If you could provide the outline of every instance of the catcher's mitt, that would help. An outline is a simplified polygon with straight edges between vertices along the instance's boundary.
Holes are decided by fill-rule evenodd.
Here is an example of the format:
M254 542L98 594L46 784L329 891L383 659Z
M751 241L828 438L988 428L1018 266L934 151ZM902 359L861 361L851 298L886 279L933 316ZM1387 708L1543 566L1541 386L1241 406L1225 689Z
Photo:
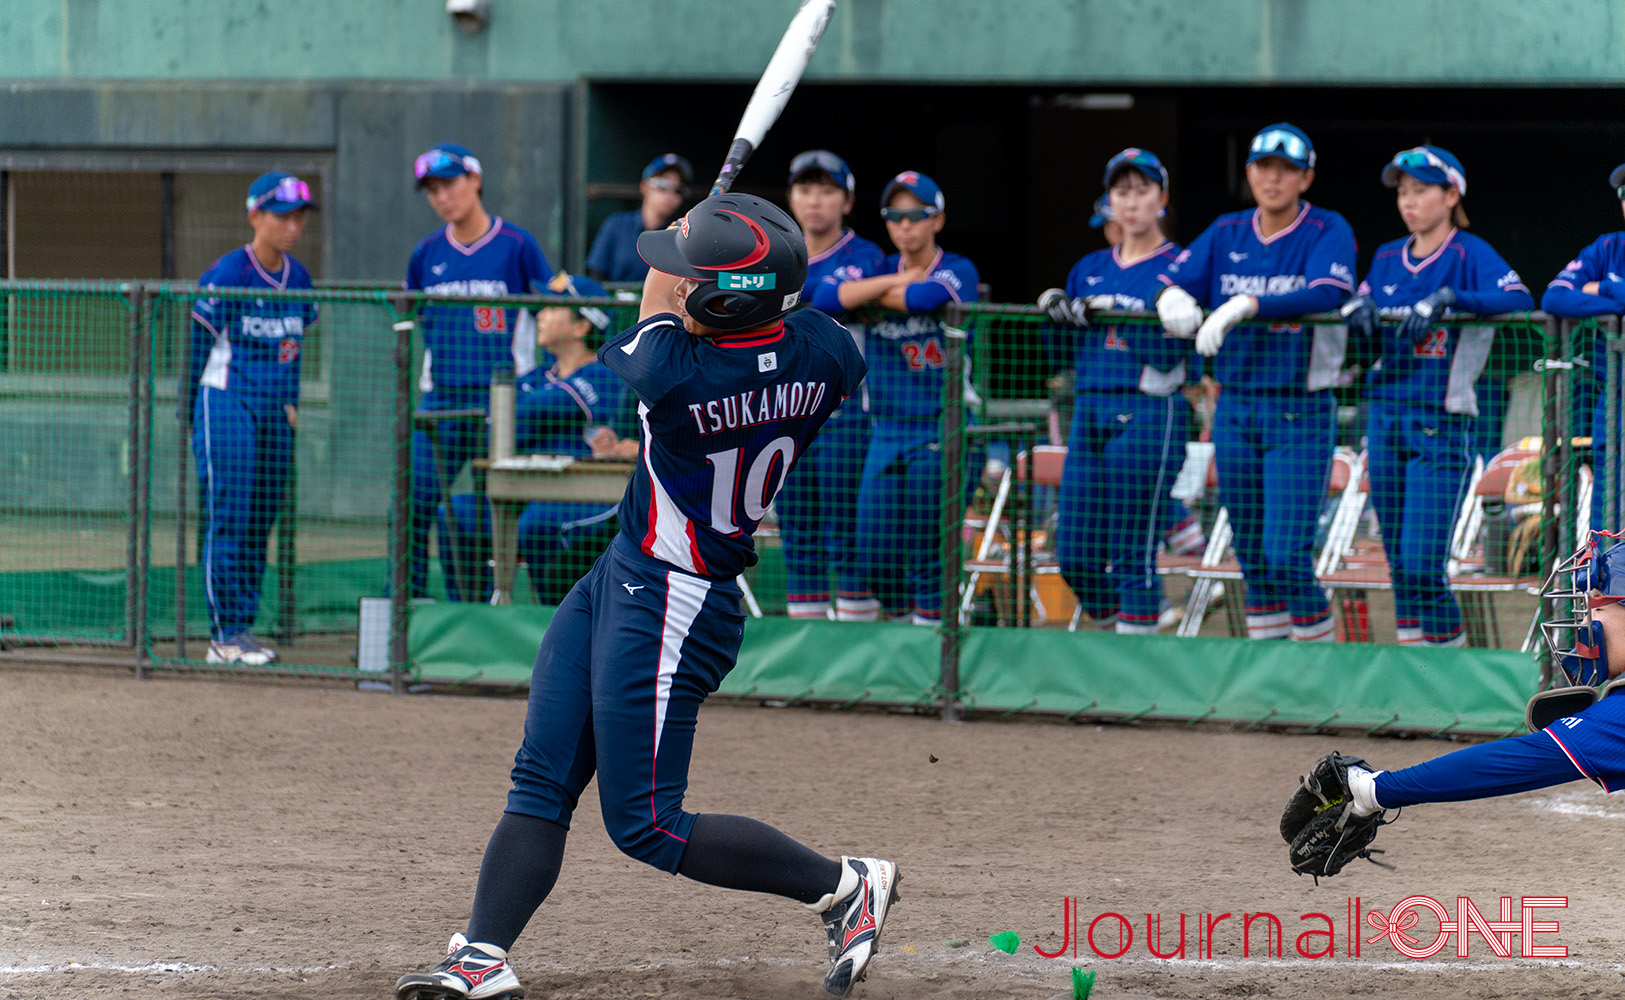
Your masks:
M1280 829L1283 838L1289 845L1289 858L1293 872L1318 877L1337 875L1352 859L1361 858L1391 869L1370 856L1383 851L1368 848L1379 827L1389 822L1382 813L1363 816L1355 816L1346 774L1352 766L1374 771L1363 759L1333 752L1316 761L1310 774L1300 779L1300 786L1290 799L1282 815Z

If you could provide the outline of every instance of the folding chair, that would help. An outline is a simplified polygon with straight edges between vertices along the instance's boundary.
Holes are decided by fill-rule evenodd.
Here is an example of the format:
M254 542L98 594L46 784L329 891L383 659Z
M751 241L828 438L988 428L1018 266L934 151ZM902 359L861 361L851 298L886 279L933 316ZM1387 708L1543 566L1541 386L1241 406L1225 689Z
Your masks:
M1499 647L1501 643L1499 622L1494 610L1494 595L1522 591L1538 592L1540 581L1538 575L1518 573L1515 566L1510 573L1490 573L1482 547L1476 550L1478 558L1474 562L1475 546L1482 532L1485 499L1503 499L1510 479L1520 465L1539 454L1537 449L1514 446L1503 450L1492 458L1470 492L1472 500L1470 518L1458 540L1459 546L1450 580L1451 589L1461 604L1468 646Z
M1012 530L1009 525L1010 506L1013 501L1031 504L1031 498L1015 497L1016 487L1025 481L1028 454L1022 451L1003 473L984 527L975 558L963 562L963 571L969 574L963 586L959 611L962 624L967 623L983 576L1008 577L1014 572L1016 551L1025 543L1032 546L1026 568L1028 599L1033 607L1035 624L1045 625L1054 617L1044 602L1036 582L1037 575L1059 575L1051 534L1037 530L1029 519L1024 529ZM1032 486L1058 488L1061 481L1067 450L1066 446L1038 445L1032 449ZM1012 592L1007 614L1012 622L1020 619L1021 599ZM974 523L967 517L967 527Z
M1192 638L1198 634L1218 587L1243 581L1244 577L1238 560L1230 551L1233 534L1227 508L1221 507L1199 565L1188 572L1194 582L1184 618L1176 634ZM1338 447L1332 455L1326 495L1337 499L1325 540L1314 558L1317 570L1326 563L1329 553L1343 551L1358 524L1359 514L1351 511L1359 495L1364 461L1351 449ZM1225 606L1229 634L1233 637L1247 636L1244 600L1228 600Z

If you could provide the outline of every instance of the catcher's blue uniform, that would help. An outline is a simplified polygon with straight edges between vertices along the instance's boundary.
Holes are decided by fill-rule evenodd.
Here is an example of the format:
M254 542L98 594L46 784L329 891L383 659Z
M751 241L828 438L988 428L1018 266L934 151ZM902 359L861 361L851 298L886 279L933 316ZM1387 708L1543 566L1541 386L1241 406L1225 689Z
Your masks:
M585 457L592 453L586 437L597 427L615 425L626 385L602 363L594 361L561 378L552 369L531 371L517 382L516 450L521 453L539 453ZM518 521L518 552L527 564L534 587L540 597L545 567L562 551L569 548L572 532L595 529L613 517L616 509L595 503L540 501L527 504ZM455 518L459 543L456 573L448 574L447 587L453 600L487 599L492 587L490 571L482 568L479 595L463 595L458 580L469 580L490 525L488 507L477 523L474 494L460 494L451 498L451 516ZM442 506L440 513L439 551L449 554L453 551Z
M787 604L790 617L823 617L829 606L829 581L833 572L838 590L837 616L866 590L859 569L855 528L860 475L871 436L869 415L861 404L861 392L835 412L804 455L775 502L786 567ZM801 301L812 303L818 287L877 274L885 255L877 245L848 230L831 248L811 258ZM832 313L850 328L861 345L863 333L857 319L844 314L837 299Z
M1625 285L1619 284L1625 281L1625 231L1603 235L1587 247L1552 280L1542 297L1541 309L1556 316L1577 318L1625 313ZM1594 391L1598 392L1592 415L1593 469L1599 470L1592 496L1590 523L1593 530L1602 530L1607 524L1607 500L1604 478L1599 472L1606 469L1606 445L1608 433L1605 396L1606 362L1605 340L1598 334L1591 358ZM1621 299L1584 293L1582 286L1591 281L1613 284ZM1615 527L1625 527L1625 514L1616 511ZM1621 482L1620 470L1616 470L1615 481ZM1625 485L1618 492L1625 499Z
M1235 326L1212 362L1214 376L1223 385L1213 429L1220 494L1234 529L1234 546L1247 582L1246 611L1250 636L1260 638L1330 639L1332 630L1330 607L1314 576L1313 541L1335 440L1335 402L1329 389L1342 367L1347 335L1343 326L1304 326L1285 321L1305 314L1331 311L1353 291L1356 250L1353 232L1341 215L1303 202L1293 224L1266 239L1257 226L1257 210L1224 214L1192 242L1169 269L1167 281L1187 290L1204 306L1216 307L1239 293L1258 297L1257 319Z
M1370 408L1368 435L1371 500L1378 516L1391 571L1399 641L1454 645L1463 637L1460 609L1449 589L1446 566L1452 529L1473 465L1472 431L1480 410L1475 390L1489 357L1495 328L1436 325L1420 338L1401 336L1397 321L1411 314L1412 305L1444 286L1456 292L1456 311L1486 315L1532 309L1535 303L1518 275L1483 239L1455 229L1435 252L1421 260L1410 255L1412 236L1380 246L1358 294L1371 297L1386 321L1381 330L1381 356L1366 381Z
M265 568L267 542L287 487L292 459L293 432L285 408L298 405L302 341L319 314L314 303L255 300L249 294L209 294L212 289L310 290L311 276L300 262L285 254L281 273L267 272L247 245L221 257L199 280L205 291L193 306L189 363L179 385L180 413L190 414L206 524L201 560L212 635L220 641L252 627Z
M937 538L941 469L938 434L944 389L945 336L940 320L930 314L951 301L976 301L979 276L969 258L939 250L923 281L909 285L904 293L908 312L877 315L866 325L865 340L869 374L865 387L873 420L873 435L864 463L858 501L858 537L862 577L869 590L858 598L878 598L890 614L911 609L920 622L941 618L941 570ZM879 273L902 272L901 255L886 256ZM833 286L826 282L815 295L815 306L833 296ZM904 599L910 604L890 607Z
M596 771L606 829L623 852L669 872L677 870L694 816L681 808L698 708L735 663L744 628L735 576L757 560L751 536L787 474L829 415L864 377L864 362L847 331L819 312L806 310L789 315L777 329L700 339L687 334L674 314L656 315L607 341L598 356L638 394L642 445L636 470L620 507L618 532L609 549L561 603L543 639L533 674L523 743L515 761L507 810L568 826L579 795Z
M420 384L422 410L482 409L487 405L492 374L499 367L511 367L517 376L536 368L534 320L525 310L486 305L425 307L418 320L426 350ZM486 234L468 246L454 240L449 224L426 237L413 249L404 286L436 294L489 298L543 290L553 273L534 238L524 230L496 217ZM442 496L428 434L417 430L412 437L411 595L424 596L427 584L427 534ZM446 421L439 423L440 471L448 483L455 479L465 463L483 451L487 436L483 422Z
M1187 380L1189 342L1166 337L1160 327L1102 322L1083 329L1045 327L1051 362L1057 367L1075 366L1076 395L1058 504L1057 556L1061 573L1087 615L1099 622L1116 618L1118 632L1154 633L1163 593L1156 569L1157 550L1172 502L1167 493L1182 463L1190 408L1179 391ZM1180 251L1176 245L1166 242L1153 253L1126 265L1115 248L1094 252L1077 261L1064 286L1068 298L1110 295L1114 309L1147 310L1162 286L1160 279Z

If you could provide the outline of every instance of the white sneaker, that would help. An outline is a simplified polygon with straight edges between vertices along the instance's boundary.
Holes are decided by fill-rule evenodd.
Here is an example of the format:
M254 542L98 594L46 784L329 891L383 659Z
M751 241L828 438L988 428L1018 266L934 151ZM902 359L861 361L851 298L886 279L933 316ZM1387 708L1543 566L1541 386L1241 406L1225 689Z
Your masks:
M249 632L245 630L236 633L222 640L212 640L206 657L207 663L241 663L252 666L264 665L278 657L274 650L262 644Z
M836 996L847 996L856 984L865 978L868 965L874 956L883 926L892 904L898 900L897 887L901 875L894 863L874 858L855 858L842 856L842 879L835 891L809 907L819 914L828 935L831 965L824 982L825 991Z
M408 973L398 980L395 990L397 1000L522 1000L525 994L502 949L490 944L470 943L460 933L452 937L453 950L436 968L428 972Z

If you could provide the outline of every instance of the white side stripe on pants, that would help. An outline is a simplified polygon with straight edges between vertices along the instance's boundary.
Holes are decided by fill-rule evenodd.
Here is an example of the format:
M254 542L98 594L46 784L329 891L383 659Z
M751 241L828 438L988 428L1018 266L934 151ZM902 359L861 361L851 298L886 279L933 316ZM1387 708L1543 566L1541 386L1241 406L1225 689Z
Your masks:
M661 645L656 684L656 704L654 744L657 759L673 677L680 663L682 647L710 589L710 583L703 579L671 570L667 575L666 609L662 626Z

